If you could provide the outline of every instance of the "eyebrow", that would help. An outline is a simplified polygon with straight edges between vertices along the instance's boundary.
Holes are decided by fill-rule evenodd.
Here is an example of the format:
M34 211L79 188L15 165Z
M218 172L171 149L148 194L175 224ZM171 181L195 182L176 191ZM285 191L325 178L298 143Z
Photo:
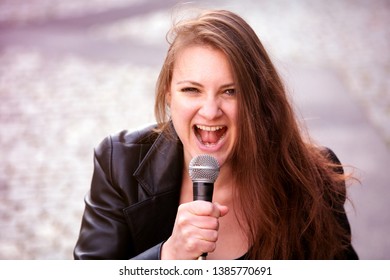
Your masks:
M178 85L186 83L189 83L196 86L203 87L203 85L197 82L189 80L182 80L184 81L180 81L176 83ZM235 83L233 82L234 83L229 83L221 86L220 88L224 88L235 87Z
M202 87L202 84L199 83L194 81L186 80L182 80L184 81L180 81L176 83L178 85L186 83L188 83L198 86Z

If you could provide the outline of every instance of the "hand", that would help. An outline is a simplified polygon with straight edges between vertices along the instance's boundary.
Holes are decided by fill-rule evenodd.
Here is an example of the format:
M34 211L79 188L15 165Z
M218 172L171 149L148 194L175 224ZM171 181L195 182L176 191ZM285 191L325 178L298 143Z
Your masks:
M218 219L226 215L229 207L214 203L199 200L180 205L178 211L172 234L168 240L163 245L161 253L161 259L178 259L182 260L189 259L196 259L203 253L209 253L214 251L216 247L216 243L218 239L218 234L219 224Z

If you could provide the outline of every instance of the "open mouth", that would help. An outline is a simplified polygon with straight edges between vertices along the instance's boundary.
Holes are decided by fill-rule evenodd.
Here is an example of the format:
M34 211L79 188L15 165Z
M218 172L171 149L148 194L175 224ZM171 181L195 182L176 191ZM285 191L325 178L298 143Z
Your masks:
M195 125L194 128L195 134L197 138L203 145L208 146L214 146L218 144L225 136L226 135L227 127L225 126L213 126Z

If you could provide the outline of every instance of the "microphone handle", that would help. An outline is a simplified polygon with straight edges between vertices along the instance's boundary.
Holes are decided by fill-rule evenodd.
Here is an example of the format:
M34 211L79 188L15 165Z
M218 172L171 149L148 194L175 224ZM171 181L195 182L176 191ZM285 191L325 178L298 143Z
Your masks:
M193 184L193 200L201 200L205 201L212 202L212 199L214 187L214 183L206 182L198 182L194 181ZM207 254L208 253L203 253L202 255L198 257L198 260L206 260Z
M213 193L214 187L214 183L206 182L200 182L194 181L193 184L193 200L201 200L211 202L212 200Z

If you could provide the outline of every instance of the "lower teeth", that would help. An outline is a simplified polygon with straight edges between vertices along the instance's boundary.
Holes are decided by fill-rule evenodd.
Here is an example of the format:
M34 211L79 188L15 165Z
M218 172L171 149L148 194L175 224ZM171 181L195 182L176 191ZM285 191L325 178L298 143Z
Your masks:
M215 143L204 143L205 146L210 147L215 145Z

